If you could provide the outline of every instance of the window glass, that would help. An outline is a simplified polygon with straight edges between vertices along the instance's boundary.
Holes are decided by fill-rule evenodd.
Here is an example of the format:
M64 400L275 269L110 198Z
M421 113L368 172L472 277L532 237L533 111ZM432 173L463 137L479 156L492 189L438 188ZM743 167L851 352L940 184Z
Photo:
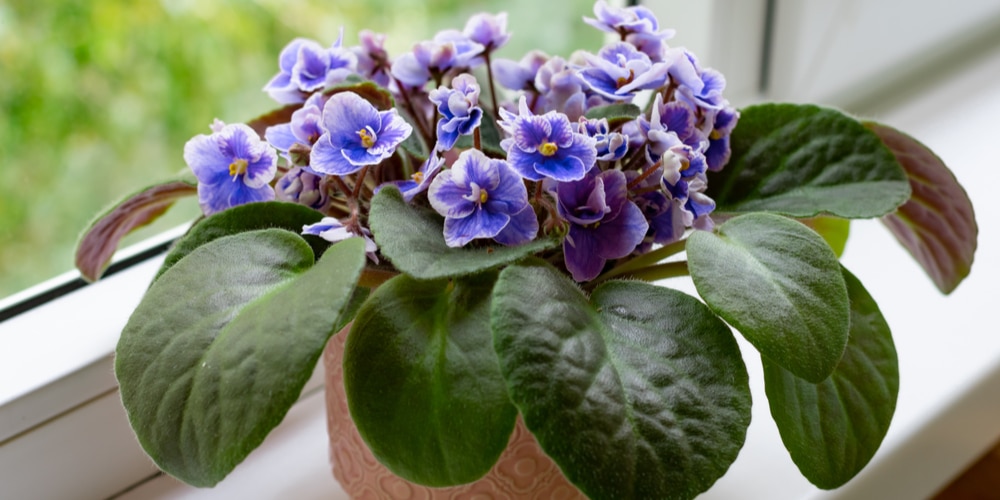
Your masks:
M293 37L302 36L332 45L343 25L345 46L356 45L361 28L390 34L386 45L393 56L444 28L461 29L471 13L508 11L513 39L498 55L518 60L531 47L567 57L575 47L596 51L603 40L600 32L579 21L592 12L592 0L549 2L518 0L479 2L464 0L370 0L363 2L260 0L141 0L129 3L116 0L47 0L42 7L33 0L0 3L0 184L0 298L72 268L74 243L79 233L98 211L123 195L185 170L182 154L184 143L195 134L206 133L214 117L229 122L248 120L278 106L260 90L277 70L278 52ZM167 218L128 240L134 241L197 216L198 210L194 198L181 201Z

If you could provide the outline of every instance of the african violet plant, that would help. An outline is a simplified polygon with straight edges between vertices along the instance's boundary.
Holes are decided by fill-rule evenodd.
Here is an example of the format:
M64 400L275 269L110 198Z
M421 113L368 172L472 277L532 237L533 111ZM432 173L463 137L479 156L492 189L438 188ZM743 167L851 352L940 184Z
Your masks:
M971 204L949 170L920 143L892 128L812 105L760 104L736 111L723 96L725 79L686 50L666 44L671 36L644 7L614 8L599 0L587 23L615 37L597 53L576 52L567 59L533 50L517 62L493 57L508 39L506 14L473 16L462 31L444 31L392 60L383 48L384 37L364 30L356 47L295 39L280 53L278 73L263 89L285 107L245 124L217 123L187 144L183 155L193 175L147 187L100 215L81 240L77 263L84 275L96 280L123 234L157 217L180 197L196 194L205 215L176 244L126 326L117 349L116 371L128 416L142 446L163 470L195 486L213 486L258 446L298 397L329 337L351 323L343 369L352 418L379 460L403 478L436 487L472 481L491 469L519 417L567 477L591 498L690 498L707 489L728 469L744 442L751 406L748 376L731 327L762 355L767 399L785 445L803 475L821 488L835 488L852 478L872 457L891 422L898 386L897 362L889 327L860 281L837 261L852 219L880 217L947 294L970 270L977 235ZM691 276L701 300L669 288L668 278Z

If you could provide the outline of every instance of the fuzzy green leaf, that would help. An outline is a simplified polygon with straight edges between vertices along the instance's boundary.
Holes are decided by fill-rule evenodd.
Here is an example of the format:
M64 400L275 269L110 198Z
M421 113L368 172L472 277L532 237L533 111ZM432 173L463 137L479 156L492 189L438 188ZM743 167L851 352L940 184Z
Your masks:
M741 213L767 211L798 217L811 217L825 213L845 218L870 218L885 215L906 201L911 194L905 173L893 155L877 136L856 120L836 110L809 105L777 104L761 104L742 109L740 119L731 137L732 155L729 164L721 172L709 172L708 193L717 203L717 212Z
M495 348L514 404L518 407L529 430L570 481L591 498L638 499L692 498L707 489L732 465L743 443L750 418L751 400L746 369L734 337L727 326L698 300L683 293L641 282L612 281L598 286L589 300L574 282L546 263L535 259L505 268L495 288L492 315Z
M889 427L895 408L899 384L897 357L889 328L875 302L857 279L844 268L843 273L849 291L851 307L851 330L845 353L831 377L816 385L797 377L767 359L763 359L765 386L772 416L777 424L781 437L793 460L804 476L817 486L827 489L837 488L855 476L871 459L879 447Z
M699 293L709 307L737 329L766 357L803 378L817 383L830 375L841 358L847 341L849 325L849 304L846 287L836 255L821 237L801 223L776 215L757 213L738 216L718 226L718 234L698 230L690 236L686 247L690 274Z
M201 246L182 259L150 287L123 330L116 352L115 369L128 418L143 448L162 470L194 486L212 486L222 479L253 450L280 421L299 396L328 339L344 321L341 314L351 301L355 284L366 260L363 240L354 237L331 247L314 267L311 249L299 235L276 228L227 236Z
M432 212L418 209L407 204L396 187L386 186L373 198L369 218L370 226L381 251L397 269L420 279L434 279L466 275L494 268L511 263L539 251L555 247L559 242L551 238L542 238L519 246L509 247L495 243L490 246L453 248L446 245L443 235L443 218Z
M280 228L300 234L304 225L316 223L324 216L317 211L299 204L285 202L273 201L246 204L234 207L214 214L199 221L170 249L154 280L158 278L183 257L202 245L222 237L249 231L271 228ZM302 235L311 247L315 255L320 256L330 244L319 237L311 235Z
M489 273L453 281L443 280L421 281L403 274L378 287L358 313L346 343L344 364L345 386L351 415L361 435L378 460L400 477L429 486L442 487L472 482L488 472L506 447L515 423L516 410L509 400L492 345L489 321L490 293L497 275Z

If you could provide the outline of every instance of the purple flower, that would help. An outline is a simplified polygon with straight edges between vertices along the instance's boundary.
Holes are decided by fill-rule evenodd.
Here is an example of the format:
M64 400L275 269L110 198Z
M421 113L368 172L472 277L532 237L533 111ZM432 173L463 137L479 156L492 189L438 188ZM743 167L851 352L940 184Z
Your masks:
M429 98L437 107L441 117L437 125L437 148L441 152L452 148L460 135L470 135L480 125L483 113L478 104L480 88L474 77L469 74L463 74L454 78L451 83L451 88L441 87L430 92Z
M371 232L366 228L359 228L360 234L359 234L343 224L337 219L330 217L324 217L320 222L310 225L303 225L302 234L308 234L318 236L329 242L334 243L353 237L362 237L365 242L365 248L367 257L378 265L379 261L377 255L377 246L371 236Z
M431 206L445 218L444 235L447 246L460 248L475 238L494 238L502 244L515 245L530 241L537 234L538 222L528 202L526 189L522 180L504 160L490 159L478 150L472 149L462 152L452 168L439 173L430 186L428 196Z
M586 135L595 139L596 143L597 160L613 162L618 160L624 157L628 150L629 140L624 134L617 132L610 132L610 127L606 118L596 119L588 119L581 117L578 122L578 132Z
M667 81L669 67L668 63L652 63L649 57L628 43L618 42L603 47L596 56L592 54L584 54L588 65L580 70L580 75L590 86L592 90L611 100L631 100L633 93L641 90L658 88Z
M433 180L444 164L444 159L436 155L431 155L422 165L418 171L412 175L412 178L408 180L390 181L386 183L397 186L403 196L404 200L408 203L418 194L427 190ZM376 191L381 188L381 185L376 188Z
M306 95L327 85L342 81L354 73L357 63L356 56L350 51L341 47L342 35L330 49L325 49L316 41L300 38L296 38L283 49L279 57L279 73L273 77L263 89L276 101L283 104L299 103L304 101Z
M588 106L587 96L584 91L587 85L576 69L572 67L561 57L553 57L547 61L539 68L535 77L534 86L540 95L532 110L536 112L558 111L566 115L571 120L576 120L585 114Z
M294 167L278 180L275 186L275 193L278 200L296 203L318 210L325 208L329 200L323 176L317 175L301 167Z
M492 67L495 79L506 88L513 90L535 90L534 82L540 68L549 60L549 56L543 52L536 50L528 52L519 62L507 59L497 59L492 62Z
M508 42L510 38L510 34L506 32L507 24L507 13L503 12L496 15L485 13L474 14L467 22L465 27L463 33L468 39L483 46L485 51L493 51L500 48Z
M206 216L234 206L252 202L274 200L275 194L269 183L276 174L277 156L275 151L246 124L225 124L217 120L212 127L213 133L209 135L198 135L187 142L184 151L184 158L198 180L199 205Z
M391 87L392 79L390 73L391 65L388 54L384 47L386 35L373 32L369 30L362 30L359 34L360 45L351 49L357 59L357 72L362 76L385 88Z
M581 282L591 280L599 275L607 260L624 257L631 253L642 241L648 231L648 223L639 208L627 198L626 176L619 170L607 170L575 182L560 183L557 188L557 208L560 216L570 223L570 229L563 243L563 249L566 266L576 281Z
M319 93L315 93L308 98L301 108L293 112L289 123L280 124L269 127L265 130L265 139L278 150L287 154L296 143L311 147L325 131L322 121L322 110L329 96Z
M519 104L520 113L516 115L504 109L499 110L503 119L499 125L511 136L501 141L501 146L507 153L507 158L513 168L524 178L535 181L548 178L563 182L582 179L596 162L596 141L592 138L576 132L566 115L554 111L541 115L535 115L527 108L526 99L522 97Z
M629 42L648 55L654 61L662 60L661 55L665 47L665 41L674 36L675 31L667 29L660 30L658 21L653 13L647 8L640 6L622 7L611 7L603 0L599 0L594 7L594 12L596 19L584 17L586 23L605 32L618 34L623 41Z
M707 167L704 151L708 148L708 140L696 132L691 123L692 115L687 107L681 103L673 103L663 104L661 95L657 93L649 121L640 117L639 124L647 139L646 148L647 159L651 164L662 160L663 177L666 182L675 184L683 177L690 177L704 172ZM689 136L682 139L681 133ZM694 146L688 143L693 142Z
M453 30L445 30L437 34L432 41L426 41L417 43L411 52L402 55L393 62L391 69L392 75L406 85L414 87L421 87L434 77L440 77L453 68L466 68L470 66L475 58L481 54L484 49L483 45L470 40L460 32Z
M318 173L341 176L351 174L360 170L363 166L377 164L389 157L395 152L396 147L408 137L413 128L400 117L395 109L380 112L370 103L353 92L341 92L331 96L323 108L322 123L326 130L319 138L312 149L310 157L310 168Z
M731 107L728 105L712 114L713 129L709 136L709 145L708 149L705 153L708 169L712 171L719 171L728 163L731 154L730 135L738 121L739 117L739 112L735 109Z

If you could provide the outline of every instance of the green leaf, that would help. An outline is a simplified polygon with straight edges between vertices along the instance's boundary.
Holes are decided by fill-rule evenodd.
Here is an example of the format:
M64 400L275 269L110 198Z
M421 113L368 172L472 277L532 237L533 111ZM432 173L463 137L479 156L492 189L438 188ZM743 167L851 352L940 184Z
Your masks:
M829 376L842 356L847 341L849 325L849 304L846 287L836 255L821 237L800 223L777 215L759 213L738 216L718 226L718 234L696 230L689 238L686 246L690 273L697 290L709 307L743 334L763 355L806 380L818 382Z
M509 247L498 244L486 247L473 247L453 248L446 245L443 235L443 219L435 213L418 209L407 204L398 190L393 185L381 188L372 201L369 219L371 229L382 253L401 271L419 279L434 279L472 274L514 262L533 253L555 247L559 243L553 238L542 238L519 246Z
M628 103L616 103L592 108L588 110L585 116L589 119L598 119L605 118L609 121L609 126L613 129L625 122L633 120L641 114L640 108L634 104Z
M506 447L515 424L516 410L509 400L492 345L489 321L490 293L497 274L493 273L459 280L420 281L402 274L379 287L358 313L346 342L344 366L345 386L351 415L361 435L378 460L400 477L421 484L438 487L457 485L477 480L488 472Z
M894 213L884 216L882 221L925 270L941 292L947 294L954 290L970 272L977 246L978 229L971 200L948 167L928 148L908 135L888 126L867 121L864 125L877 134L894 154L908 175L913 196Z
M280 421L299 396L329 337L335 333L365 262L364 241L353 237L331 247L314 267L311 248L296 234L276 228L223 237L200 247L180 261L151 286L123 330L116 352L115 370L128 418L143 448L162 470L194 486L212 486L222 479L251 452Z
M187 176L177 179L152 185L124 197L95 218L83 232L77 244L75 263L83 278L89 281L96 281L107 267L122 238L133 231L154 221L164 213L179 199L196 193L197 183Z
M798 220L819 234L833 250L838 257L842 256L850 233L850 220L826 216L818 216L812 218Z
M275 201L240 205L214 214L201 220L190 229L186 235L179 239L167 255L154 280L158 278L181 259L200 246L222 237L249 231L271 228L279 228L301 234L302 226L319 222L323 216L320 212L299 204ZM329 243L321 238L311 235L304 235L305 240L311 247L315 255L320 256Z
M738 346L728 327L698 300L680 292L640 282L612 281L598 286L589 301L572 281L548 264L534 259L504 269L495 288L492 318L495 346L511 398L544 451L557 463L566 477L591 498L637 499L691 498L710 487L730 466L742 446L749 423L751 401L747 374Z
M869 218L886 215L909 198L910 188L904 172L892 154L877 136L854 119L836 110L809 105L763 104L742 109L739 123L731 135L732 157L727 167L718 173L709 172L708 193L717 203L717 212L744 212L768 211L796 217L810 217L824 213L846 218Z
M765 388L773 418L777 424L781 437L793 460L804 476L817 486L827 489L837 488L855 476L870 460L880 445L888 429L895 409L899 382L897 358L890 331L875 302L857 279L844 268L843 273L849 291L851 306L851 327L849 341L843 357L831 377L818 384L812 384L795 376L767 359L763 359Z

